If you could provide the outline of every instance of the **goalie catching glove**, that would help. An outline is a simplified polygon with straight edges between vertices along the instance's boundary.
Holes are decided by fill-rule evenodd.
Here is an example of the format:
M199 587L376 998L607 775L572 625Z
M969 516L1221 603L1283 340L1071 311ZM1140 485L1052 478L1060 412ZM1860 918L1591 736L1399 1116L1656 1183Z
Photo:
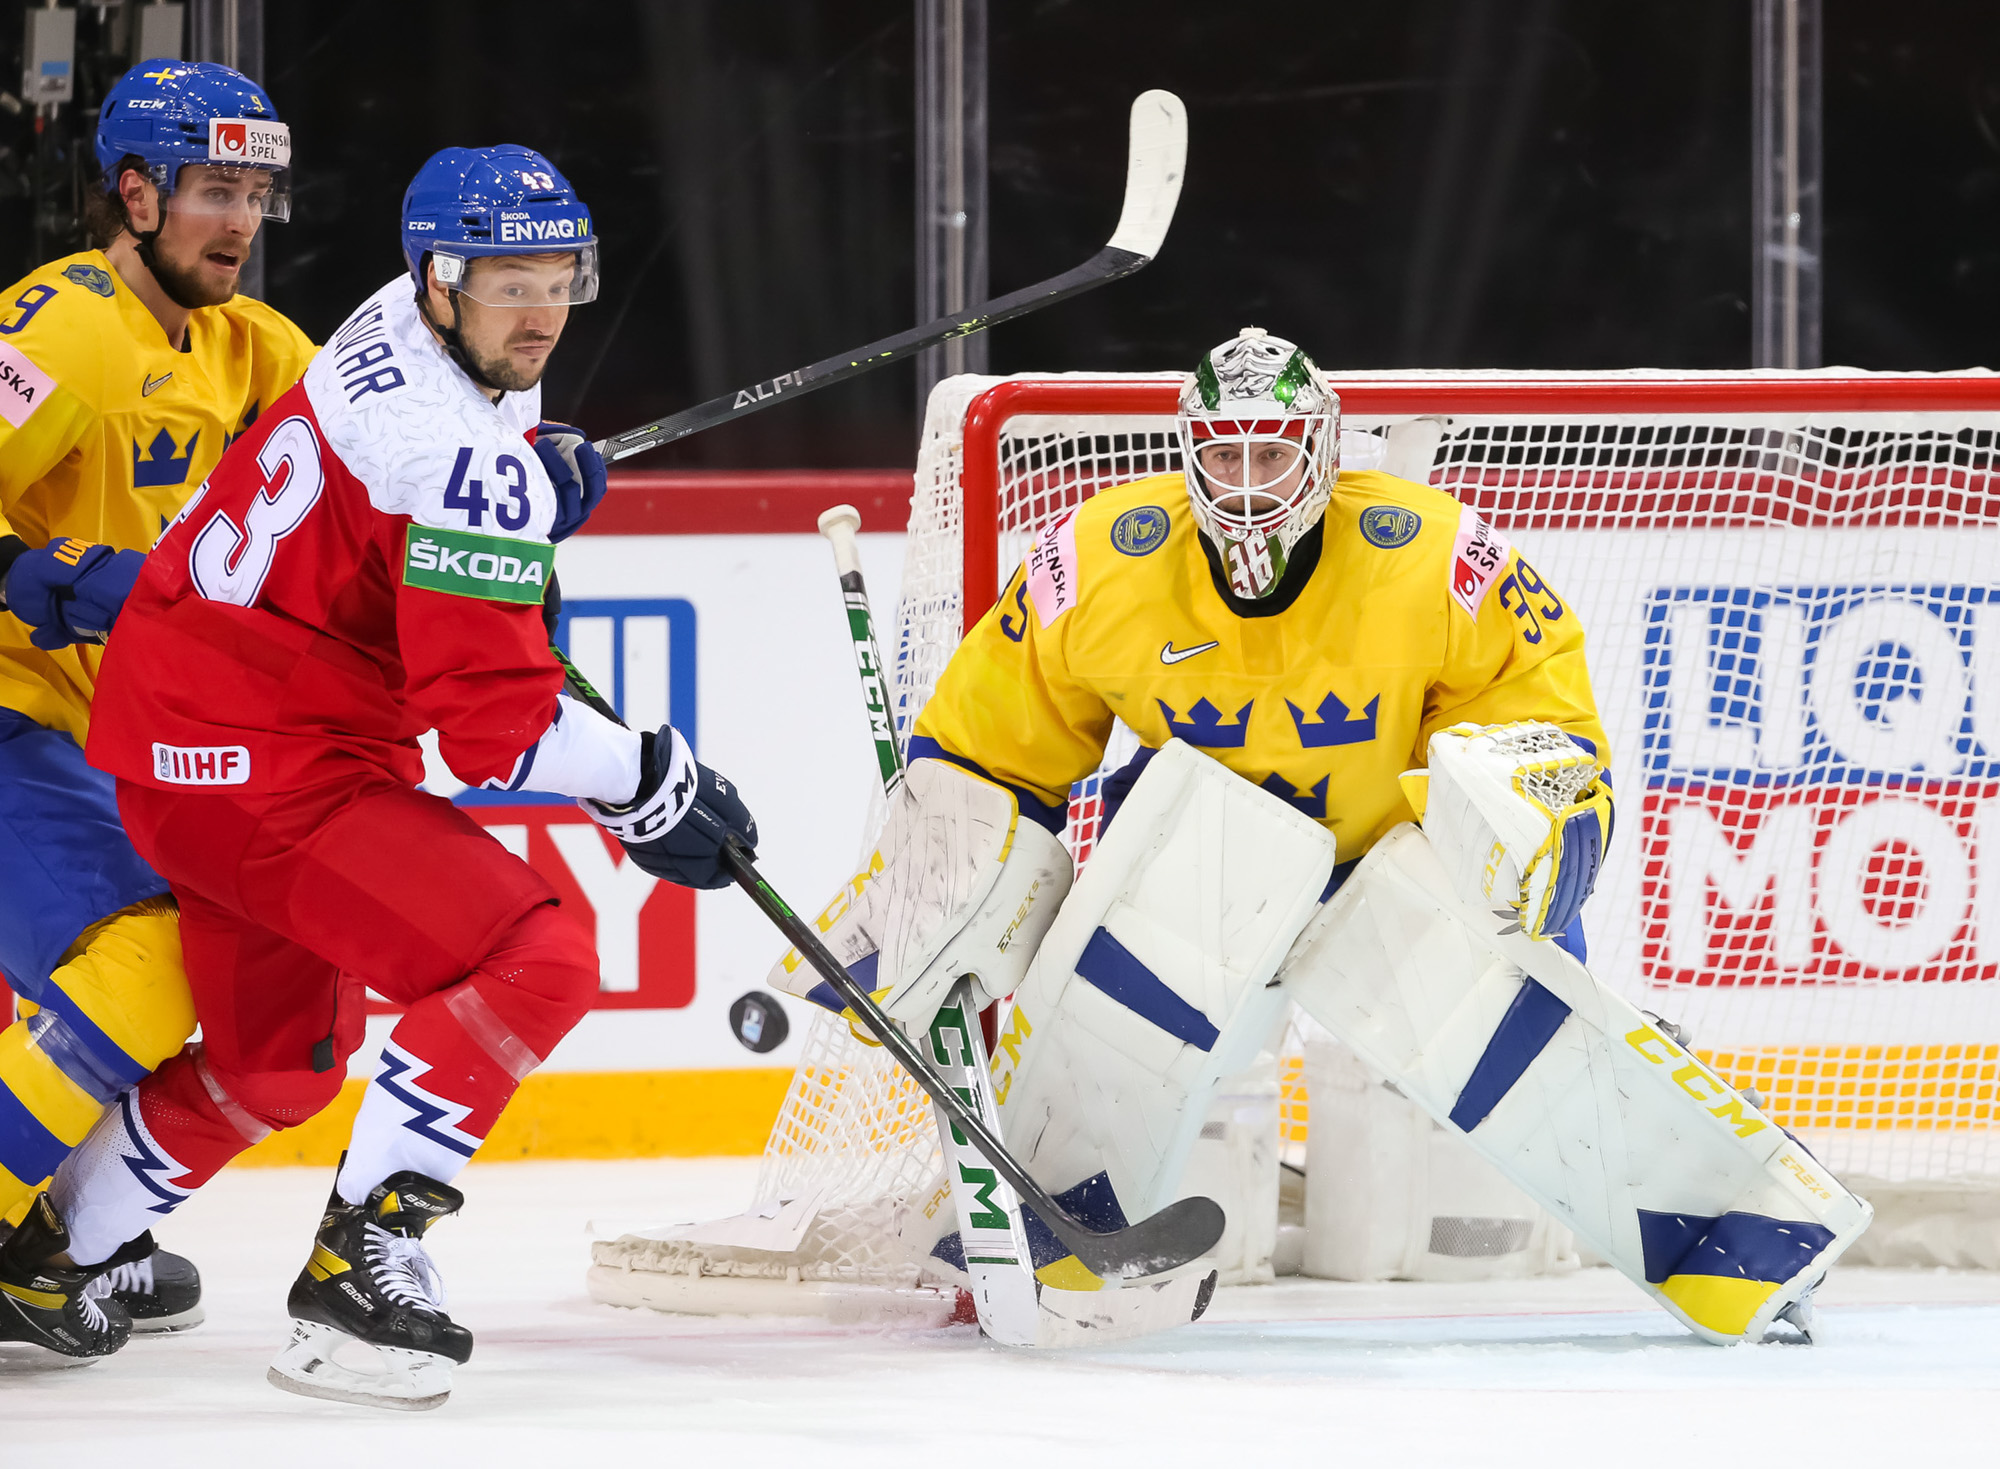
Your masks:
M585 798L578 801L582 810L619 840L635 864L656 878L691 888L714 889L728 886L732 879L720 862L723 841L733 832L754 849L757 841L756 822L729 782L694 759L683 737L670 724L641 736L640 782L631 802L616 806Z
M1051 832L1019 815L1017 797L1008 789L941 760L918 759L893 799L877 846L864 867L815 920L830 950L891 1017L914 1030L928 1026L960 977L972 976L984 1002L1008 995L1018 986L1072 882L1070 856ZM770 971L771 986L839 1011L843 1004L793 949Z
M1593 756L1553 723L1530 721L1488 726L1454 725L1434 735L1428 745L1429 770L1406 772L1401 780L1425 832L1463 900L1512 918L1529 938L1554 939L1569 928L1592 890L1613 827L1612 790Z

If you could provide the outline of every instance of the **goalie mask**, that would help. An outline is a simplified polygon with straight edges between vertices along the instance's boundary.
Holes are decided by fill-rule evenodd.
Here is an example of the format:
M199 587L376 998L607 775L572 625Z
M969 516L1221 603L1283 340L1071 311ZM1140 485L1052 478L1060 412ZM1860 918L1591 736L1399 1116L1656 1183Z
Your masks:
M1291 553L1324 515L1338 470L1340 403L1317 368L1298 346L1252 326L1204 355L1181 389L1178 426L1193 514L1198 528L1219 555L1232 592L1255 600L1272 594L1282 580Z

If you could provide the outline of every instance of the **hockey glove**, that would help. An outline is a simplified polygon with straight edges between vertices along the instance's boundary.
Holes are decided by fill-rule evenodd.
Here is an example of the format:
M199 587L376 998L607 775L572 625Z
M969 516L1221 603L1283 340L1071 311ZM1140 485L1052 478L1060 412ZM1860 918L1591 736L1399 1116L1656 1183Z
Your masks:
M637 794L629 804L615 807L587 799L578 802L584 811L619 840L635 864L656 878L691 888L718 889L733 881L721 864L720 852L725 839L734 832L754 849L757 839L756 822L728 781L694 760L683 737L669 725L642 735L641 778Z
M1491 726L1455 725L1432 736L1428 748L1429 770L1404 773L1401 780L1425 831L1463 900L1511 918L1531 938L1552 940L1569 928L1592 890L1614 824L1611 788L1594 756L1552 723L1528 721Z
M40 649L53 650L81 642L104 642L145 564L145 553L69 538L31 549L12 536L0 540L0 559L5 559L4 598L7 608L32 628L31 642Z
M606 494L608 483L605 463L590 440L578 428L546 421L538 426L533 446L555 489L558 508L548 536L552 543L562 541L579 530Z

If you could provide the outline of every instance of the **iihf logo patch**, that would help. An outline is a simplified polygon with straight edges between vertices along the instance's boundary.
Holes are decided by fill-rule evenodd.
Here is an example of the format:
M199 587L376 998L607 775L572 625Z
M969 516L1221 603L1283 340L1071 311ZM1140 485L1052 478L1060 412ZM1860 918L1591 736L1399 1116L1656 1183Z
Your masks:
M1126 555L1136 557L1148 555L1165 543L1170 529L1169 515L1163 507L1151 505L1128 510L1117 519L1111 531L1111 539L1117 550Z
M1360 516L1360 528L1364 539L1378 548L1392 550L1406 546L1418 535L1422 524L1421 517L1414 512L1400 507L1377 505L1365 509Z

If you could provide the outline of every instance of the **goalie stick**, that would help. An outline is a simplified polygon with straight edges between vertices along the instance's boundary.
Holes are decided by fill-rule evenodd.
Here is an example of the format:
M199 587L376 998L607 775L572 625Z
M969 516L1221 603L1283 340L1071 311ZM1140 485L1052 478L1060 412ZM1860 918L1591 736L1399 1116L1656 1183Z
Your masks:
M1009 1346L1034 1346L1039 1341L1040 1311L1034 1262L1018 1199L940 1108L936 1123L953 1201L972 1302L985 1336ZM855 507L842 504L821 514L817 527L831 544L885 795L893 799L904 775L856 538L862 519ZM928 1029L928 1057L948 1086L997 1134L1001 1128L977 1006L969 981L956 981Z
M858 376L943 343L1034 312L1139 271L1155 257L1171 223L1185 173L1186 117L1183 102L1172 92L1156 89L1138 95L1131 107L1127 182L1119 221L1109 240L1091 259L1069 271L988 302L968 312L943 316L923 325L764 380L600 441L595 446L607 464L659 447L811 391Z
M1219 1241L1225 1224L1224 1211L1211 1199L1199 1196L1182 1199L1123 1229L1099 1233L1080 1222L1038 1185L973 1110L928 1066L915 1046L820 941L811 921L800 918L762 877L746 844L732 834L721 849L722 863L763 914L776 926L910 1075L1077 1259L1098 1277L1134 1279L1162 1273L1202 1256ZM623 723L618 713L557 647L550 649L565 671L568 691L606 717Z
M895 739L890 697L861 566L857 538L862 516L853 506L844 504L828 508L818 519L818 530L831 544L844 601L852 645L862 685L884 793L893 797L903 778L902 756Z
M1133 1279L1162 1273L1204 1255L1220 1239L1225 1223L1223 1211L1211 1198L1186 1197L1123 1229L1098 1233L1074 1218L1032 1178L970 1107L927 1065L911 1041L876 1005L870 995L821 943L811 921L800 918L758 872L746 845L732 833L722 848L722 863L756 904L980 1152L1078 1260L1099 1277Z

